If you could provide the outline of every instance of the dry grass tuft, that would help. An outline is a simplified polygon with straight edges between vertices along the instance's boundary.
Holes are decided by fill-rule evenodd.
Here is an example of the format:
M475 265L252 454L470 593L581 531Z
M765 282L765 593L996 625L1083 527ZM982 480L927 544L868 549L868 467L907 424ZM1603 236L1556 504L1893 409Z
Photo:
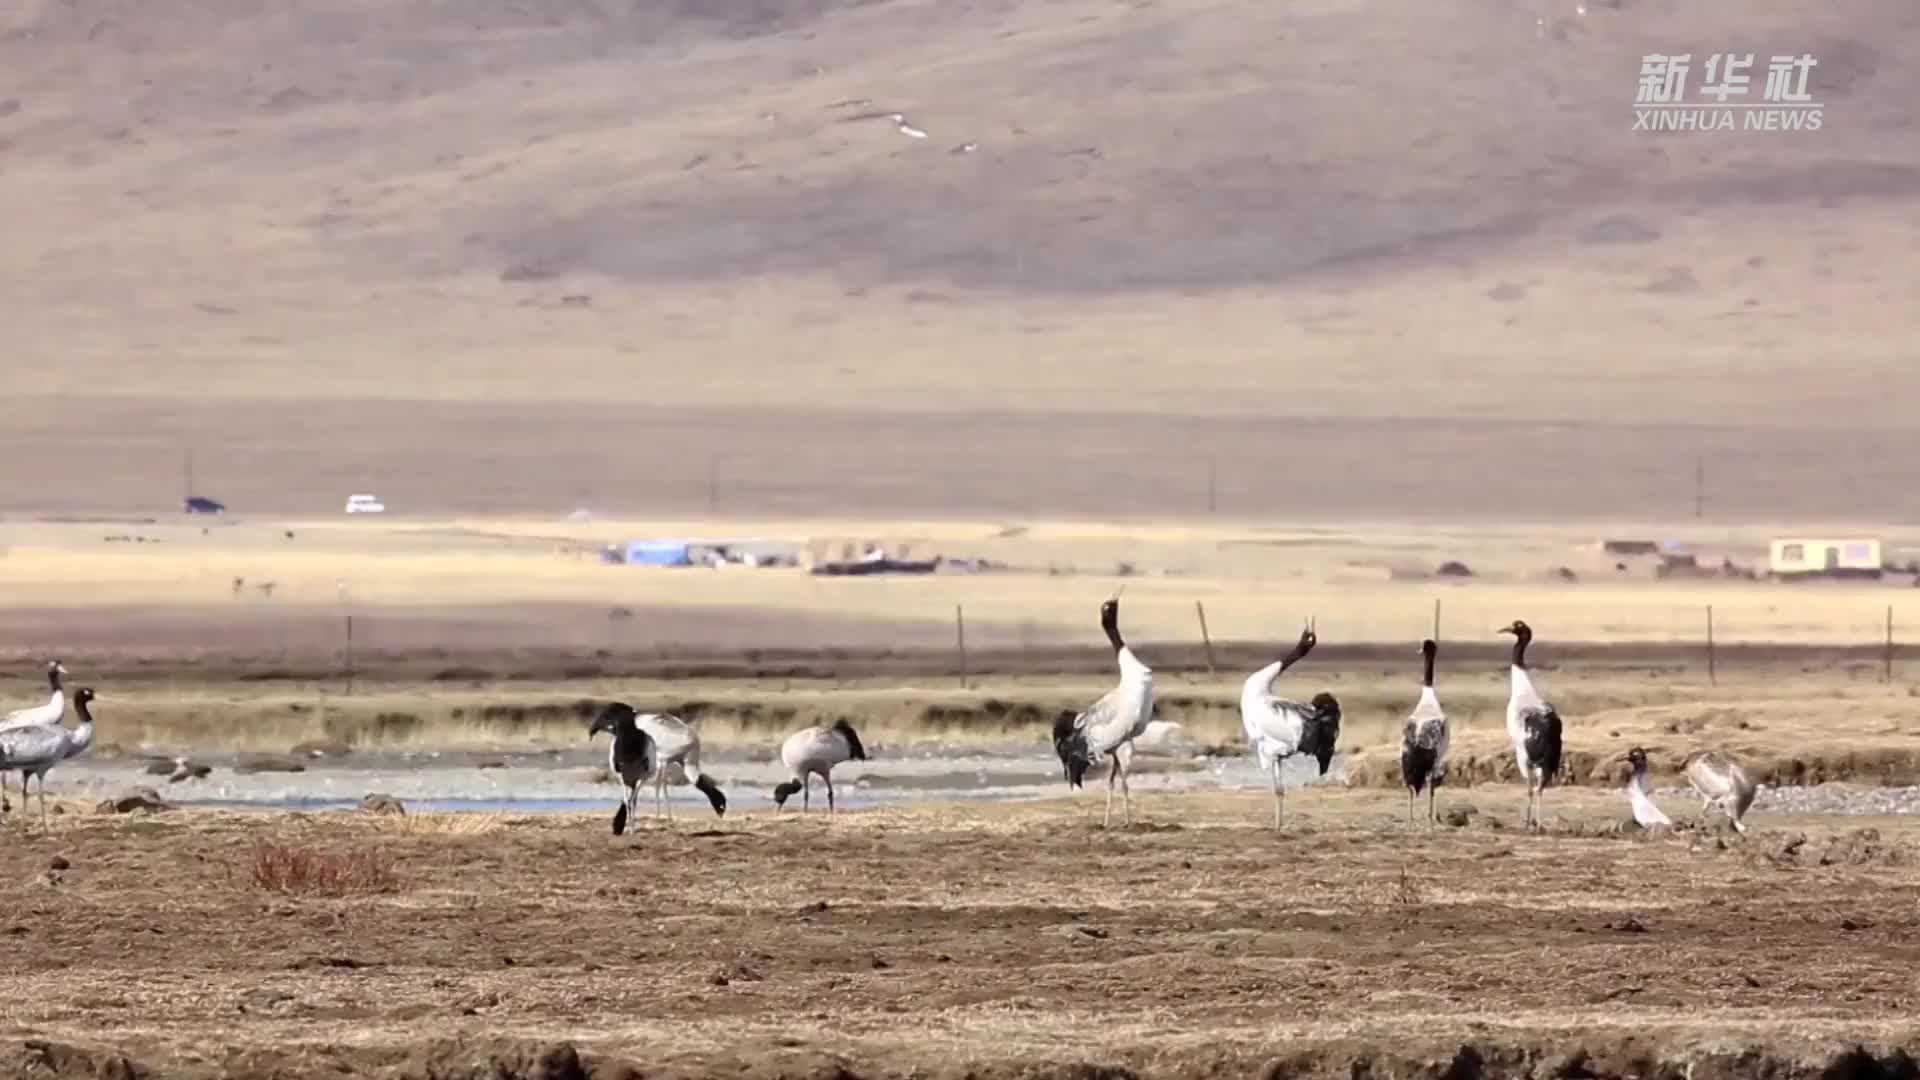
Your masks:
M404 815L379 815L368 818L368 825L376 831L404 836L472 836L490 834L504 827L506 821L505 814L490 813L419 813Z
M278 893L332 896L361 895L396 892L401 886L394 869L394 858L389 852L379 849L359 849L343 853L325 852L309 848L276 843L257 844L253 851L252 880L257 887Z

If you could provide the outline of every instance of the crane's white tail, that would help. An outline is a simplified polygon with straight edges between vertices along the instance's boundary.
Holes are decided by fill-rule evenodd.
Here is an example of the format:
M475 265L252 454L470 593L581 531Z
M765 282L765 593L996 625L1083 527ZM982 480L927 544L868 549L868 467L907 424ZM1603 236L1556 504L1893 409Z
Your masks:
M717 816L724 816L727 805L727 800L724 794L708 775L702 773L696 781L694 786L706 796Z
M1057 754L1063 765L1064 774L1071 788L1080 788L1085 774L1090 768L1092 763L1091 754L1084 733L1077 729L1078 714L1064 710L1056 720L1053 729L1053 739Z

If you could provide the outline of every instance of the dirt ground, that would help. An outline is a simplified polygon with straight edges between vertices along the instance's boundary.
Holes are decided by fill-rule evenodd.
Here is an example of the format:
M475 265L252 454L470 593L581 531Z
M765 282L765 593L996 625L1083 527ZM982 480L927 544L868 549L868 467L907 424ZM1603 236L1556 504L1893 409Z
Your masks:
M1812 1075L1850 1050L1908 1043L1920 990L1920 850L1913 831L1883 822L1769 821L1745 838L1702 830L1655 836L1618 833L1619 799L1555 792L1548 836L1514 832L1519 791L1484 789L1446 803L1481 808L1466 827L1409 832L1397 797L1328 791L1296 795L1284 834L1270 833L1262 797L1143 795L1133 828L1099 829L1097 792L1073 802L778 818L769 812L643 826L627 839L610 836L605 818L378 818L357 814L57 816L51 836L14 837L0 899L11 962L0 976L0 1058L12 1075L198 1077L947 1076L1508 1075L1665 1076ZM335 896L267 891L253 880L262 844L392 860L384 891Z

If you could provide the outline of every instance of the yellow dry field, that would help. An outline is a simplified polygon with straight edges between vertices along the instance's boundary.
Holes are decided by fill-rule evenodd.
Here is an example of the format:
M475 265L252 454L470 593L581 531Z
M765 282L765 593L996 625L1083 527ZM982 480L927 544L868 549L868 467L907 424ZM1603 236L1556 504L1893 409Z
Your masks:
M1911 591L1879 585L1786 585L1727 578L1657 580L1646 556L1619 561L1599 550L1602 537L1663 538L1669 525L1450 527L1368 525L1285 528L1257 525L940 522L889 520L621 520L572 523L503 520L194 522L171 519L72 523L0 522L0 583L13 607L42 610L43 638L59 641L61 620L82 619L87 608L178 608L214 623L233 620L361 614L376 635L382 611L456 614L463 608L568 608L597 616L592 645L605 646L609 612L659 609L696 622L704 614L765 617L764 632L743 631L740 647L821 649L952 644L958 606L976 646L1100 645L1097 604L1123 589L1125 633L1142 650L1200 643L1200 603L1212 638L1225 642L1290 642L1310 616L1324 644L1416 643L1433 630L1437 604L1442 638L1476 644L1496 641L1495 629L1523 617L1535 627L1544 652L1555 643L1705 643L1709 604L1719 642L1868 647L1883 642L1890 606L1898 623ZM808 559L825 561L871 542L918 558L989 559L1003 568L991 572L828 579L793 568L652 568L607 566L599 550L633 536L765 538L787 544ZM1768 528L1692 529L1689 547L1711 571L1724 559L1765 574ZM784 641L776 631L809 620L844 620L845 638L815 633ZM1889 561L1920 550L1920 533L1884 534ZM1434 576L1439 564L1457 559L1474 571L1470 579ZM671 627L642 631L673 642ZM1908 603L1908 617L1920 621L1920 603Z

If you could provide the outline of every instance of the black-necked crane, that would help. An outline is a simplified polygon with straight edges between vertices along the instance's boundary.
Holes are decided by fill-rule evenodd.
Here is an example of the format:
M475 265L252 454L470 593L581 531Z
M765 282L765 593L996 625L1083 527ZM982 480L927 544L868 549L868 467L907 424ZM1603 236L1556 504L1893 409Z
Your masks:
M13 710L0 717L0 731L18 728L58 724L64 719L66 704L61 678L68 672L57 658L47 664L47 676L51 691L49 698L42 704Z
M716 815L724 816L727 804L726 796L708 774L704 773L700 765L700 739L695 726L671 714L654 713L640 714L624 702L612 702L603 711L610 727L624 716L652 740L654 754L650 775L644 778L653 780L656 814L672 819L671 802L666 789L672 767L677 765L686 778L707 798Z
M1424 667L1423 683L1419 699L1403 725L1401 761L1403 780L1408 791L1408 818L1410 825L1415 817L1415 798L1424 789L1429 796L1428 821L1430 828L1437 820L1436 797L1438 788L1444 780L1446 760L1450 744L1450 727L1447 717L1438 700L1434 684L1437 642L1428 638L1421 645Z
M835 813L835 799L830 770L847 760L868 761L865 748L856 730L845 718L839 718L829 725L815 725L793 733L783 741L780 752L782 762L790 771L791 779L776 786L773 793L776 806L783 809L788 798L797 791L803 795L803 814L810 808L810 784L812 776L819 775L825 783L830 814Z
M1133 751L1133 740L1143 733L1153 717L1153 675L1151 669L1137 658L1124 641L1119 630L1119 594L1101 604L1100 622L1116 657L1120 672L1119 683L1084 711L1060 716L1053 727L1054 745L1070 788L1081 788L1085 773L1103 757L1112 757L1103 827L1110 825L1112 799L1116 782L1121 791L1126 822L1131 825L1130 791L1127 779Z
M1498 632L1514 634L1515 639L1510 666L1511 686L1506 715L1506 725L1522 779L1529 787L1525 825L1536 830L1540 827L1541 792L1556 780L1561 761L1562 747L1562 720L1554 706L1543 698L1534 685L1526 666L1526 651L1533 637L1532 629L1523 621L1517 620Z
M23 826L28 796L28 782L38 776L43 829L47 827L47 807L45 795L45 775L62 762L85 752L94 742L95 724L89 707L95 696L93 689L82 688L74 694L73 705L81 720L79 726L70 730L57 723L12 728L0 732L0 776L7 772L18 772L21 777L21 809Z
M1241 698L1243 729L1261 770L1271 777L1274 799L1274 829L1282 828L1284 813L1284 767L1287 759L1299 753L1315 758L1322 776L1328 771L1337 741L1341 714L1337 700L1328 692L1317 693L1307 706L1272 694L1272 683L1309 653L1318 642L1310 622L1290 651L1282 658L1256 671L1244 681Z
M657 767L657 749L651 736L637 726L633 710L617 703L604 708L589 727L590 740L603 731L611 732L612 738L609 749L608 768L623 784L624 797L612 820L612 832L621 836L637 810L639 786L653 775Z

